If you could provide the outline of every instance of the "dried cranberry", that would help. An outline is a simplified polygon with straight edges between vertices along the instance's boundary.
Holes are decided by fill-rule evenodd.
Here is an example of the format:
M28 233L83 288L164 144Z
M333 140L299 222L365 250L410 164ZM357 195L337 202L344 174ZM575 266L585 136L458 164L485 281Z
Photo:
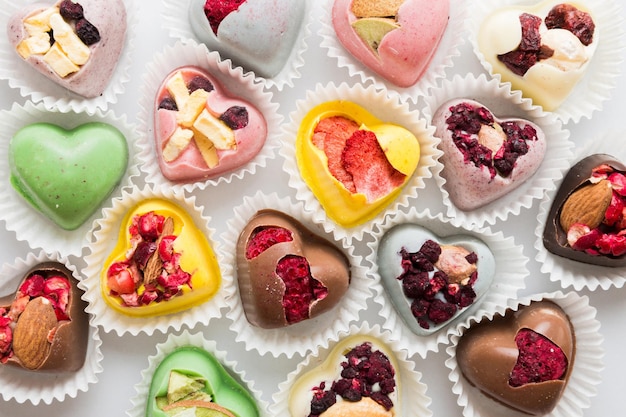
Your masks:
M519 15L519 20L521 25L522 37L520 44L515 50L497 56L500 61L510 70L514 73L520 76L524 76L529 69L541 59L549 58L553 53L552 49L541 46L541 36L539 30L542 21L539 17L526 13Z
M98 29L91 23L87 20L83 18L77 21L75 26L76 34L85 45L89 46L99 42L101 38Z
M163 227L164 217L154 212L148 212L138 217L137 221L138 231L142 238L148 240L153 240L157 239L161 232Z
M187 87L190 93L196 90L201 89L207 92L211 92L215 88L211 82L208 78L201 76L196 76L188 83Z
M176 103L174 99L168 96L161 100L158 106L159 109L163 109L167 110L178 111L178 108Z
M149 259L152 255L157 249L157 244L153 241L141 241L138 245L133 255L133 261L142 269L145 267Z
M246 108L242 106L232 106L219 116L219 119L225 123L230 129L235 130L241 129L247 126L249 121L249 117L248 112Z
M564 3L555 6L550 11L545 19L545 24L548 29L552 29L556 28L565 29L573 33L580 40L583 45L587 46L592 43L595 29L595 24L589 14L569 4Z
M84 17L82 5L74 2L70 0L63 0L59 5L59 11L62 17L66 20L79 20Z

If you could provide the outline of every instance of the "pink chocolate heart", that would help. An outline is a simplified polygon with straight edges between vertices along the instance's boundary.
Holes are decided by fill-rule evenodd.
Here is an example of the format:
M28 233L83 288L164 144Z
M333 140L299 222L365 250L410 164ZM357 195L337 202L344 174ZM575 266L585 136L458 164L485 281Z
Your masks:
M498 119L481 103L466 99L455 99L442 104L433 117L433 124L436 128L436 136L441 139L440 148L443 152L441 160L444 166L443 175L446 180L446 187L452 201L460 210L473 210L494 201L518 187L534 174L541 164L546 150L545 134L539 126L530 121L517 118L508 118Z
M161 171L166 178L175 182L193 182L214 178L247 164L263 147L267 134L267 124L261 112L251 104L241 99L229 96L217 80L207 72L197 67L183 67L175 70L167 76L158 90L155 100L155 138L159 164ZM184 110L176 107L176 101L168 88L168 84L172 78L181 75L189 92L195 89L203 89L208 93L201 109L213 117L212 122L219 132L224 132L232 138L230 146L221 146L221 140L198 133L196 124L185 128L179 120ZM174 157L168 154L168 144L174 136L175 132L182 129L193 131L193 136ZM213 143L215 147L213 163L208 160L202 150ZM203 115L199 115L196 121Z
M62 60L69 58L74 68L70 73L60 72L50 62L59 62L59 59L51 59L55 54L54 44L59 44L63 50L62 41L56 39L49 51L43 52L37 47L29 48L25 45L34 42L34 35L42 29L45 35L51 30L47 25L51 22L46 19L35 27L27 21L42 12L48 11L52 8L58 8L63 2L59 1L53 5L39 3L26 6L8 19L7 34L10 42L20 56L37 71L61 86L84 97L91 98L100 96L106 88L113 73L124 45L126 36L126 9L122 0L80 0L84 17L63 17L63 21L71 28L72 35L82 31L77 27L85 27L84 19L92 25L100 36L93 38L94 29L84 29L94 41L81 42L81 55L86 53L88 57L84 63L80 63L68 53Z
M427 68L443 35L448 23L450 6L447 0L434 1L430 0L405 0L399 7L395 16L395 21L399 28L390 31L382 39L375 50L371 47L357 34L352 25L358 18L353 12L353 0L335 0L332 11L332 21L338 39L349 52L359 61L384 78L400 87L410 87L418 81ZM387 18L390 16L374 16L377 12L373 12L367 17L382 18Z

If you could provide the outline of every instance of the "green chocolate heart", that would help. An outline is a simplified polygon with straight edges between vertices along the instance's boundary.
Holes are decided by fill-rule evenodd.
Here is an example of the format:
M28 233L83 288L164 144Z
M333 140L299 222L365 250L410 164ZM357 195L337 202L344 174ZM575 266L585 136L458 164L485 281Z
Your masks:
M79 227L95 212L102 202L112 191L125 173L128 161L128 149L125 137L116 127L100 122L91 122L79 126L71 130L66 130L56 125L47 123L37 123L26 126L18 131L12 139L9 148L9 160L11 172L11 183L15 190L30 204L64 229L73 230Z
M238 383L212 354L200 348L191 346L185 346L177 349L167 356L156 369L151 382L147 403L146 416L155 417L167 417L166 413L157 406L156 398L167 395L170 373L174 370L192 377L200 377L206 380L205 391L212 396L215 403L229 410L238 417L259 417L259 411L253 398L247 390Z

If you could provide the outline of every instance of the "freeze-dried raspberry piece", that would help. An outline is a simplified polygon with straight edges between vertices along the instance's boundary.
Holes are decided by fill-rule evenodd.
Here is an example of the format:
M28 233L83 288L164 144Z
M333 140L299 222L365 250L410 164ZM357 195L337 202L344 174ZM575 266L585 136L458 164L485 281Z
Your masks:
M509 384L514 387L519 387L531 383L537 383L554 380L562 379L566 373L568 368L568 360L561 348L544 336L530 329L522 329L516 335L515 340L519 351L519 355L516 363L510 375Z
M553 7L545 19L545 24L548 29L552 29L556 28L565 29L577 36L583 45L587 46L592 43L595 29L595 24L590 14L580 10L569 4L564 3Z
M244 128L248 125L249 119L249 115L246 107L242 106L232 106L225 111L219 118L222 121L232 130L236 130Z
M158 106L159 109L178 111L178 108L174 99L168 96L161 100L161 101Z
M357 130L347 141L341 157L342 164L346 171L351 174L355 185L356 191L365 195L368 202L372 202L387 195L395 189L401 186L406 177L405 175L395 169L389 162L376 137L375 133L371 131L361 130Z
M232 12L236 11L246 0L206 0L204 7L204 12L215 35L217 35L218 28L222 20Z
M272 246L279 243L289 242L293 241L293 236L291 231L281 227L264 227L258 228L252 233L246 248L246 259L250 260L258 256Z
M430 304L428 312L428 317L432 322L436 324L440 324L445 322L449 320L453 317L457 310L456 304L449 303L438 299L434 299Z
M283 281L285 285L285 291L282 304L284 309L287 322L291 324L296 323L309 318L309 309L312 302L325 298L328 294L328 289L311 275L309 264L305 257L293 255L288 255L280 260L276 268L276 273Z

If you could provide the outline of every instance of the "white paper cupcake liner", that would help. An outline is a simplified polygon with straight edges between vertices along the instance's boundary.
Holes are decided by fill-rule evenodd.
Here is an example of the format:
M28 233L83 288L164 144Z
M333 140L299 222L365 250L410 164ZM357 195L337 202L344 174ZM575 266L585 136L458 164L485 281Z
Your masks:
M201 348L215 357L233 377L239 383L246 388L255 400L257 404L261 417L269 417L267 402L262 399L262 393L254 387L254 382L246 379L245 372L237 369L238 363L227 357L227 352L218 350L216 343L214 341L205 339L202 333L191 333L186 330L177 335L170 334L165 342L161 343L156 346L156 353L148 358L148 367L141 371L141 381L135 385L135 394L131 399L132 407L125 413L130 417L144 417L146 414L147 402L152 378L158 366L169 354L182 347L191 346Z
M572 90L568 97L553 113L564 123L572 122L577 123L583 118L591 118L593 113L602 109L603 103L609 99L617 83L617 78L622 74L624 46L624 21L622 9L615 0L596 0L583 2L593 13L596 27L599 32L600 41L584 76ZM490 0L476 2L474 12L468 22L470 33L470 40L473 46L474 52L487 72L500 82L502 76L493 73L493 68L485 59L478 46L477 37L480 26L486 17L495 10L509 6L531 7L539 2L536 0ZM554 0L555 5L561 2Z
M75 230L64 230L33 207L13 188L10 182L10 169L8 157L9 142L18 130L30 124L42 122L51 123L66 129L72 129L80 125L91 122L103 122L116 127L126 138L128 145L128 164L126 172L119 183L102 205L104 207L110 206L110 198L120 195L122 189L130 186L134 177L139 175L137 154L139 150L136 144L137 132L135 126L128 123L125 116L117 117L110 111L104 113L98 110L92 113L57 109L47 110L42 103L36 105L28 101L23 107L15 103L11 109L0 112L0 153L4 156L0 160L0 219L4 221L8 230L15 232L17 240L25 241L33 248L41 248L49 252L56 251L63 255L79 255L87 241L87 236L93 221L101 215L100 210L96 210L88 220Z
M314 91L308 91L306 98L297 102L297 110L290 114L290 120L283 128L283 142L279 152L284 159L283 169L289 174L289 186L295 190L297 199L304 202L306 209L315 212L315 221L324 221L324 228L327 232L334 231L338 239L347 238L350 242L355 238L361 241L365 232L370 231L373 226L383 221L385 213L397 211L401 207L408 206L410 198L417 197L419 191L425 187L425 179L432 177L434 168L441 153L437 148L434 136L434 128L421 119L422 115L415 111L410 111L408 105L387 96L385 92L376 90L373 86L365 87L359 84L350 86L345 83L338 85L331 83L324 86L319 83ZM377 214L373 219L351 228L347 228L337 224L328 218L320 202L302 178L296 159L295 142L300 123L309 111L317 105L334 100L349 101L359 105L384 122L398 124L409 130L418 138L420 146L420 157L418 165L399 196Z
M341 44L333 27L331 15L334 0L325 0L319 34L322 38L321 47L327 49L329 57L336 59L339 67L346 68L350 76L359 77L362 83L366 84L373 83L376 89L393 91L399 94L402 100L417 103L418 99L424 94L428 87L436 85L438 81L446 76L446 70L453 66L453 59L460 55L460 46L464 43L465 37L467 16L469 12L468 2L461 0L450 0L450 14L447 27L434 55L430 63L424 73L414 85L406 88L400 87L383 78L358 60L349 52Z
M258 76L251 71L244 69L242 70L246 76L252 76L256 83L260 83L267 88L275 88L281 92L286 86L293 87L295 80L300 77L300 70L305 64L303 55L307 48L307 39L311 33L311 4L307 1L304 21L300 30L289 57L281 71L271 78L266 78ZM192 29L189 19L189 7L191 0L185 0L176 2L164 1L163 20L163 28L169 32L170 36L176 39L185 40L193 39L197 41L197 38ZM223 62L231 69L234 67L241 70L241 67L237 67L226 55L216 52Z
M0 365L0 394L4 401L14 400L19 403L31 402L34 406L40 403L50 404L54 401L63 401L68 397L75 398L79 392L87 392L89 385L98 382L97 374L101 373L103 369L101 364L103 357L101 350L101 341L97 326L90 325L85 362L82 368L76 372L58 373L27 371L15 367ZM74 266L65 258L56 253L50 255L41 250L38 254L30 253L24 259L20 258L15 260L14 264L3 264L0 273L0 296L8 295L16 291L26 272L40 263L52 261L60 263L70 270L76 280L80 281L81 277Z
M385 330L381 330L378 325L371 327L368 323L363 323L359 327L355 325L351 326L348 332L343 332L340 340L353 336L359 336L375 338L385 343L395 355L399 367L396 371L396 376L400 390L400 409L395 411L395 415L406 417L432 417L432 412L429 408L432 399L427 396L427 387L421 380L423 374L415 369L415 362L409 359L406 352L399 343L395 333L393 335ZM321 345L307 356L304 361L300 363L296 369L289 373L286 380L278 385L278 391L273 396L273 403L270 407L271 414L277 417L306 417L304 416L292 416L289 410L289 399L291 389L299 377L319 366L325 360L332 349L338 342Z
M599 332L600 324L596 317L597 310L589 304L589 299L574 292L567 293L555 292L555 293L534 295L508 304L510 309L516 310L523 305L529 305L532 301L549 300L559 305L568 316L574 329L576 346L574 365L567 385L561 398L555 408L545 417L577 417L583 415L583 409L590 408L591 398L597 394L597 387L601 381L601 374L604 367L604 358L603 337ZM450 369L449 378L453 384L452 391L458 396L457 403L463 408L463 417L520 417L528 415L513 410L498 403L483 394L463 377L459 369L455 354L457 342L468 326L466 324L457 335L451 336L452 345L446 349L449 357L444 364ZM487 315L481 320L490 320L494 315Z
M626 267L607 267L579 262L556 255L548 251L543 244L543 235L548 216L554 197L563 181L559 181L554 188L545 194L539 207L538 222L535 231L536 240L534 246L537 251L535 258L540 265L540 271L549 274L551 281L560 283L563 288L573 287L577 291L586 288L593 291L599 288L606 290L612 287L622 288L626 282ZM623 132L607 132L588 142L578 150L571 166L587 156L600 153L610 155L626 164L626 148L623 143Z
M464 325L488 312L503 312L506 305L511 299L515 299L520 290L525 287L525 279L529 273L526 265L528 260L523 253L523 248L515 243L513 238L504 236L501 232L492 232L489 228L467 227L455 226L441 214L434 216L427 210L419 212L413 207L408 213L399 212L387 217L385 222L376 228L372 234L373 240L368 244L370 252L366 258L370 272L375 278L375 292L374 301L381 306L380 315L386 319L381 327L393 332L403 349L407 350L410 356L418 354L424 359L429 351L437 352L440 345L448 342L450 336L455 333L457 327ZM493 255L495 262L495 269L492 282L488 291L470 306L466 307L463 313L436 332L426 335L418 335L409 328L394 306L381 281L378 260L378 250L382 237L394 227L403 224L411 224L420 226L442 238L452 238L459 235L475 237L485 243Z
M221 316L221 309L226 306L225 299L229 297L232 286L229 276L222 276L220 287L215 295L204 303L189 309L174 313L152 317L133 317L119 313L109 306L102 297L100 275L106 259L115 247L123 218L127 211L143 200L150 198L159 198L171 201L183 208L191 218L198 229L203 232L216 256L221 271L222 260L219 249L219 243L214 239L215 230L210 227L210 218L203 213L204 207L196 205L195 196L187 197L181 192L169 189L165 186L157 187L146 186L142 189L133 189L123 192L122 196L114 199L112 207L103 210L103 218L96 222L84 260L87 266L84 270L85 279L78 285L85 291L84 299L89 302L88 312L94 316L93 323L102 327L106 333L113 331L121 336L127 333L134 335L141 333L151 335L156 331L163 333L173 330L178 331L184 324L190 328L197 324L208 325L211 320Z
M284 355L290 358L295 354L303 355L315 347L336 340L341 332L347 331L350 323L357 320L360 312L366 308L367 299L371 296L370 288L372 281L367 275L361 263L361 257L354 254L354 248L332 231L324 230L321 223L308 211L304 208L302 203L294 203L291 199L272 194L267 195L259 192L253 196L244 198L243 203L234 209L234 217L227 222L227 231L220 237L224 244L224 274L233 285L232 296L227 299L229 307L227 315L233 322L230 327L236 334L236 341L244 342L248 350L256 350L262 355L270 353L275 357ZM337 306L322 315L286 327L274 329L264 329L248 323L241 301L237 281L236 261L237 243L239 234L258 210L272 209L286 214L294 218L314 233L332 242L346 255L351 265L351 280L349 288Z
M262 85L255 83L251 74L244 75L240 68L232 69L228 63L220 62L217 52L209 52L205 46L188 39L185 43L179 42L171 46L166 46L163 52L156 54L152 62L147 65L140 96L138 121L141 134L138 141L141 151L139 157L141 161L141 169L147 174L146 181L155 184L166 184L172 188L180 188L189 191L223 183L230 183L235 178L240 179L247 175L253 175L257 169L266 166L268 161L275 157L275 153L279 143L280 127L284 117L279 113L279 105L272 101L273 94L264 90ZM184 183L173 182L164 177L159 167L158 157L155 148L154 112L157 93L160 86L168 75L176 69L184 66L195 66L206 70L222 84L222 90L235 97L239 97L255 106L263 115L267 124L267 136L265 144L258 154L244 165L213 179Z
M469 225L474 224L480 226L487 224L493 225L498 219L504 221L512 215L518 215L522 208L530 208L534 201L541 198L546 190L554 190L554 184L562 178L572 157L574 144L569 140L570 134L554 116L542 111L540 107L532 105L530 99L523 99L519 91L512 92L508 84L500 85L496 79L487 80L485 75L475 76L469 74L464 77L458 75L449 80L445 80L440 87L431 90L425 99L426 103L424 113L430 123L439 106L451 99L466 98L480 102L492 111L497 118L518 117L534 122L544 131L546 138L546 149L543 161L535 173L527 180L519 186L505 195L477 209L464 211L456 207L450 198L446 185L446 170L440 160L438 162L440 174L435 176L435 180L441 189L444 203L447 208L447 216L453 218L458 224Z
M0 78L8 81L10 87L19 89L21 96L29 98L36 103L41 102L48 108L55 107L62 111L93 112L97 109L105 111L110 104L115 104L125 90L125 85L130 79L130 68L133 60L134 44L136 35L134 30L138 25L139 14L138 5L134 0L124 0L127 16L127 25L126 40L117 64L107 87L100 96L92 98L85 98L64 88L42 75L23 60L19 56L8 41L0 43ZM28 0L19 2L8 2L0 11L0 26L5 32L10 17L27 4L42 2L41 0ZM49 4L55 4L51 0Z

